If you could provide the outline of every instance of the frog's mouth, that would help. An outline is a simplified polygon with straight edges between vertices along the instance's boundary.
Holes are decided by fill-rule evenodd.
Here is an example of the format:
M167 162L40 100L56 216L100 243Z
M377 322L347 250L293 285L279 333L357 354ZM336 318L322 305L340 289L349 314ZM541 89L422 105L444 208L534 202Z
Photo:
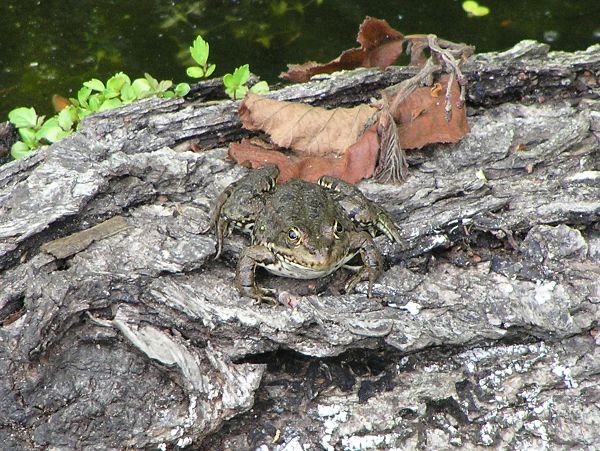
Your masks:
M273 262L268 264L262 265L266 270L276 275L299 279L313 279L323 277L336 271L356 255L356 252L352 253L346 253L340 257L335 255L317 256L310 254L297 252L293 254L290 249L275 249L274 246L267 246L273 253L275 258Z

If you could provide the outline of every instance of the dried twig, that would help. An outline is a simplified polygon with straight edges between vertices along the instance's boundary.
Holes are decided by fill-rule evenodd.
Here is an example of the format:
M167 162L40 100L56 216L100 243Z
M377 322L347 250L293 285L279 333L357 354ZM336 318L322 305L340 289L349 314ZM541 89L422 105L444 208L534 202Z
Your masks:
M390 111L395 111L401 103L405 100L420 86L433 86L435 72L445 72L450 74L445 97L445 119L449 123L452 117L452 86L455 78L461 88L460 101L456 108L462 108L466 97L466 77L462 74L459 65L473 53L474 48L465 44L459 44L439 39L434 35L410 35L405 37L409 44L407 50L411 58L411 63L423 64L421 70L411 78L383 90L382 94L384 106L379 116L380 153L377 167L375 171L375 177L378 181L385 182L399 183L407 177L407 165L404 151L399 144L396 125L393 120ZM428 47L432 55L424 61L424 51Z
M380 144L380 151L378 164L376 168L374 176L377 181L384 183L397 183L405 180L408 174L408 166L404 150L400 147L397 128L396 124L388 108L384 107L380 113L379 118L378 132Z

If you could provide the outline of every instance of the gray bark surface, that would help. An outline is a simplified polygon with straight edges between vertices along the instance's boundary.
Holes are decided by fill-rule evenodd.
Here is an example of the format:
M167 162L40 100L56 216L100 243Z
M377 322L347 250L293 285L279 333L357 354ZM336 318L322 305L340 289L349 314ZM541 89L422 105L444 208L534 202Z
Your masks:
M474 55L466 64L470 133L456 145L436 145L408 153L409 177L401 186L362 182L361 190L391 211L407 244L404 250L378 238L387 269L374 286L374 298L366 298L366 284L359 284L357 294L339 295L348 272L310 283L259 274L260 282L281 292L281 306L259 305L239 296L233 284L236 257L246 238L227 239L223 258L214 261L215 236L202 234L214 197L248 170L226 160L226 144L245 135L238 122L236 101L203 102L200 93L196 100L147 100L87 118L80 132L29 157L0 167L0 449L259 449L263 450L342 449L597 449L600 439L600 137L600 45L575 53L548 52L547 46L525 41L506 53ZM369 100L378 90L409 77L415 70L396 68L387 71L361 70L336 74L273 92L273 97L328 106L345 106ZM191 142L208 150L189 152Z

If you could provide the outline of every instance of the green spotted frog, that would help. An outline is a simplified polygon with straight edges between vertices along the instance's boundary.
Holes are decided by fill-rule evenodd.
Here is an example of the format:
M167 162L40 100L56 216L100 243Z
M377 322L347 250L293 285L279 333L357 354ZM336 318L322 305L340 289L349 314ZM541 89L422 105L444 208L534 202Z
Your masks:
M316 183L294 179L278 187L277 182L279 169L273 165L267 165L251 172L226 188L218 198L211 216L209 228L215 231L217 244L215 259L221 255L224 240L235 228L251 235L251 245L243 249L238 260L235 279L236 286L242 295L261 301L274 299L275 291L256 285L255 270L259 266L276 275L300 279L313 279L328 275L345 265L358 254L361 258L362 265L346 284L345 291L350 293L359 281L368 280L368 296L372 295L372 286L382 272L382 257L373 240L378 234L384 234L393 242L401 242L397 227L388 212L365 197L356 187L333 177L324 176Z

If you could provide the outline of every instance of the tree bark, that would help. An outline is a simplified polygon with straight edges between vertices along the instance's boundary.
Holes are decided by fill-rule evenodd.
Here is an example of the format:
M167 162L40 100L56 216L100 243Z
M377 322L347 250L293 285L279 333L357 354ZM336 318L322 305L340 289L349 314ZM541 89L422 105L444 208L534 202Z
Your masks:
M340 295L344 271L313 284L258 274L262 283L278 290L282 306L256 305L239 295L233 284L236 257L246 242L242 236L227 240L222 259L214 261L215 237L201 234L208 222L210 206L220 191L248 171L226 160L226 143L246 135L237 118L237 101L204 102L201 86L191 99L151 99L88 117L79 132L26 158L0 167L0 439L3 449L256 449L302 449L593 448L600 440L600 341L598 327L600 299L600 94L600 45L575 53L549 52L546 45L527 41L504 53L474 55L463 67L469 80L467 101L471 133L456 145L436 145L408 153L409 179L401 186L362 182L360 190L392 212L408 245L403 250L377 238L386 262L386 271L373 288L375 298L367 299L365 283L354 294ZM272 97L334 107L366 102L381 89L415 74L412 68L394 68L386 71L360 70L335 74L272 92Z

